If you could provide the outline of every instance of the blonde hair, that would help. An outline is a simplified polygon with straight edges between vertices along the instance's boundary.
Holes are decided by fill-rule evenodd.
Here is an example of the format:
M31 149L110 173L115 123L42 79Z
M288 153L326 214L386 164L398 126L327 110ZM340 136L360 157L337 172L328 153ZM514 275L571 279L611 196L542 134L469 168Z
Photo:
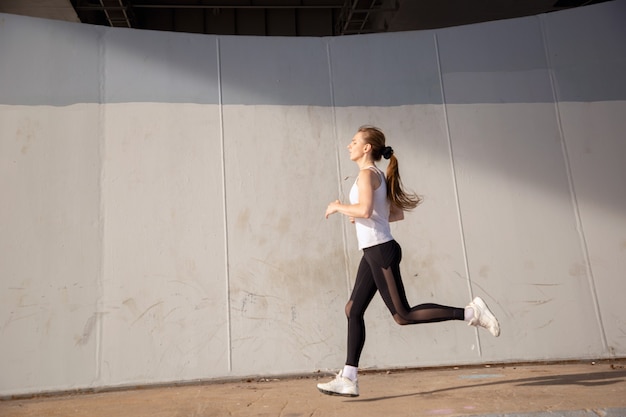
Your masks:
M422 202L422 198L415 194L406 191L402 183L399 172L398 161L394 154L393 149L386 145L386 139L384 134L379 128L368 125L359 127L358 132L362 132L364 141L372 146L372 157L374 161L379 161L383 157L389 160L386 174L387 196L391 203L403 210L408 211L413 209Z

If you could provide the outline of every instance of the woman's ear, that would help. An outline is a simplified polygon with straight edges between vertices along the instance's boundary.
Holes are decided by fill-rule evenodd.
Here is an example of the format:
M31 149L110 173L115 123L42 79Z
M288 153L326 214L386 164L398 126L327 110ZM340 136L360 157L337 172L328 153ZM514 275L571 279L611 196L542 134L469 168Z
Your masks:
M368 143L366 143L363 149L366 153L370 152L372 148L372 145Z

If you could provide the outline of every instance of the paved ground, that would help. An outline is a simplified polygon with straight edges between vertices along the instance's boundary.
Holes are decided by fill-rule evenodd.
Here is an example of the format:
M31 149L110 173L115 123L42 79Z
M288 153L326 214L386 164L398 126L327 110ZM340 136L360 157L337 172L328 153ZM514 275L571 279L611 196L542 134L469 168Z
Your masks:
M375 417L402 416L425 416L590 417L626 417L626 360L581 363L516 365L444 369L433 369L362 373L359 379L361 394L358 398L330 397L316 391L316 382L330 379L325 375L312 375L298 378L239 380L230 382L197 384L174 387L159 387L106 392L4 400L0 402L0 417L173 417L272 416L288 417L307 416Z

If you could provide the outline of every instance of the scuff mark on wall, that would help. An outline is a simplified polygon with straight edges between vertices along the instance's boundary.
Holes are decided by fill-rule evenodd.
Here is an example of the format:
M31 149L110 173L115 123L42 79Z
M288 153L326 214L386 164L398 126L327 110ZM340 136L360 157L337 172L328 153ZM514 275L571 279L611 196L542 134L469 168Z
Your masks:
M99 313L93 313L86 322L81 336L77 338L76 343L77 346L82 346L87 344L95 327Z
M149 307L142 313L137 317L137 319L132 322L131 325L132 326L139 321L143 317L152 309L159 305L163 304L165 302L161 300L162 301L157 302L153 304Z

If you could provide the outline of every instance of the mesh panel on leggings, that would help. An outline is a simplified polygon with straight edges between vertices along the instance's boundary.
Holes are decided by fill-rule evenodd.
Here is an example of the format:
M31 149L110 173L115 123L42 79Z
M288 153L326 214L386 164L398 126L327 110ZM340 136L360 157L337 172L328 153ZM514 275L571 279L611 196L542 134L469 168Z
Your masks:
M399 279L399 274L394 274L390 268L382 269L382 274L385 284L381 285L377 282L377 286L382 297L394 318L400 324L414 324L436 322L451 320L463 320L464 313L463 309L431 303L426 303L411 307L408 304L403 286L398 284Z
M408 304L404 287L400 273L401 248L394 240L365 250L357 274L355 285L345 311L348 319L348 346L347 365L358 366L359 359L365 342L365 330L364 313L374 295L378 291L396 322L401 325L427 323L464 319L464 309L431 303L420 304L412 307Z

